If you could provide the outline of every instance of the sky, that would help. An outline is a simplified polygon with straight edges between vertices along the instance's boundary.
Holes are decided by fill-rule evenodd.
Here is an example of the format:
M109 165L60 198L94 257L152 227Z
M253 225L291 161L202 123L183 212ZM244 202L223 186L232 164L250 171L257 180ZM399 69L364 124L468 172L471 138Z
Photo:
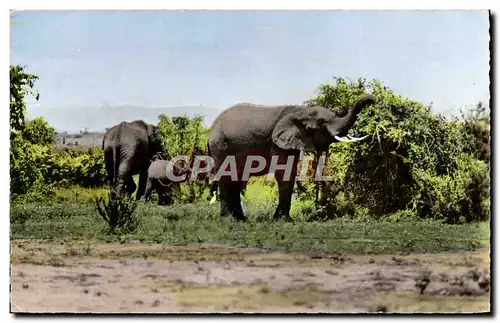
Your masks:
M28 107L95 106L130 104L152 107L200 105L224 109L239 102L253 102L263 104L287 104L300 103L314 96L318 85L330 81L336 76L371 79L376 78L398 93L426 104L432 103L437 112L448 114L461 107L474 105L479 101L489 102L489 17L486 11L197 11L22 11L13 13L11 20L11 64L27 65L27 71L39 76L36 86L41 95L38 103L29 101Z

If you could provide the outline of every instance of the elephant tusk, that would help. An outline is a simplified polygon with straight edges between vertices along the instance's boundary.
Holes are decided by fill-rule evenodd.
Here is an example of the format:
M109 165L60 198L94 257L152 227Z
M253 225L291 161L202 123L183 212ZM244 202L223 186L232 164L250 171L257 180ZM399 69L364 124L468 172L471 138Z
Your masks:
M335 134L334 138L339 141L344 142L351 142L351 140L344 137L340 137L336 135Z
M359 138L352 137L349 135L346 136L349 138L344 137L334 136L335 139L342 142L355 142L360 141L366 139L369 135L364 136Z
M367 138L368 136L369 135L359 138L352 137L348 135L348 138L344 137L335 136L335 139L342 142L355 142L363 140Z
M349 135L346 136L352 141L360 141L365 139L370 135L366 135L364 136L359 138L353 137L352 137Z

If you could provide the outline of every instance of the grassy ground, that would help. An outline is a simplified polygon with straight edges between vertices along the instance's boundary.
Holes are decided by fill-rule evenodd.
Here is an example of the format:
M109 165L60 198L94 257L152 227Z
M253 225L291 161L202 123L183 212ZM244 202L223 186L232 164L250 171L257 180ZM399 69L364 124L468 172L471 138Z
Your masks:
M55 202L43 203L31 201L11 206L11 239L23 238L42 239L52 241L77 240L111 242L138 241L148 243L167 243L180 244L206 242L294 251L329 251L355 253L438 252L464 250L474 250L489 247L490 234L489 223L479 223L459 225L448 225L433 221L416 221L395 223L371 220L338 219L326 222L270 222L269 217L275 208L275 188L266 186L249 187L246 198L250 221L246 223L235 222L230 218L220 218L218 202L211 205L204 201L195 204L177 205L169 207L140 203L135 213L138 220L137 228L133 233L113 235L107 233L107 224L99 215L91 201L93 197L106 195L106 190L87 190L79 189L56 191ZM296 201L295 210L300 209L301 202Z

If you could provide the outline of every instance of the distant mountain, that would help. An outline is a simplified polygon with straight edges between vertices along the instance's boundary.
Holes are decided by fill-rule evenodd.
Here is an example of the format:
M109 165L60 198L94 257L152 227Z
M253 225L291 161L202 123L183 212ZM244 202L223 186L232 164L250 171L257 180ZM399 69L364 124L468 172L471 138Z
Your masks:
M209 127L218 115L223 110L216 108L197 106L182 106L159 108L150 108L142 106L130 105L112 105L114 106L96 107L52 107L28 108L27 113L28 120L40 116L44 117L58 132L78 133L86 128L88 131L101 132L107 128L124 121L131 121L139 119L149 123L158 123L160 114L164 114L170 117L186 115L193 118L196 114L204 117L204 124Z

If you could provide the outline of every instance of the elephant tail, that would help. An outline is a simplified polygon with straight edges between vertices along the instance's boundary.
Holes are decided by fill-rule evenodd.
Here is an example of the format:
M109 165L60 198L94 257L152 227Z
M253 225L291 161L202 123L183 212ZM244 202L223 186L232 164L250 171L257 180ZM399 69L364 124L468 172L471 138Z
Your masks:
M120 164L119 159L120 156L119 155L118 150L116 146L115 145L112 149L113 157L113 186L116 186L117 182L117 178L119 165Z
M117 177L119 173L119 168L121 156L120 157L120 152L121 132L121 126L117 131L116 135L116 139L115 143L112 147L113 157L113 187L117 187L116 186L118 182Z

